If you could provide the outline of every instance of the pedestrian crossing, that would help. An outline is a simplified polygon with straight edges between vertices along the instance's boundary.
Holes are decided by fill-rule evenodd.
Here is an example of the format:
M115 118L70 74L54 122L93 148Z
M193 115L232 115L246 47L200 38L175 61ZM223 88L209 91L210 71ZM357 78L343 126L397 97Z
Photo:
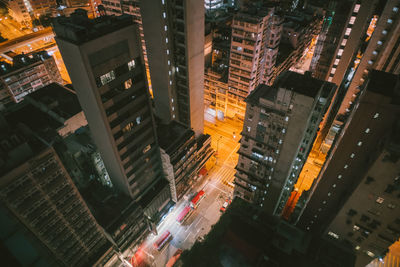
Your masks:
M400 265L400 255L397 255L389 252L382 260L376 259L366 266L367 267L399 267Z
M225 165L222 165L214 174L213 172L212 179L213 181L217 181L219 183L227 186L233 189L234 187L233 180L234 182L234 175L236 171L235 169L229 166Z

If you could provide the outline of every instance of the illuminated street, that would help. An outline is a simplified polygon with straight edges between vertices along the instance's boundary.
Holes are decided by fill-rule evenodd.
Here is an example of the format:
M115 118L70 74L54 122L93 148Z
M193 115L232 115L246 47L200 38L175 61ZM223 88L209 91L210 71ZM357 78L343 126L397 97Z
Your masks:
M142 259L151 266L164 266L178 249L189 249L196 241L199 237L203 237L211 230L211 226L215 224L221 215L220 209L225 200L232 197L235 168L238 158L237 151L239 147L240 133L242 125L241 121L226 118L224 122L215 120L206 114L205 127L205 133L212 135L212 146L215 151L218 151L217 158L217 164L211 169L206 177L199 181L191 191L182 200L178 202L173 210L157 228L158 234L157 236L150 234L145 242L136 254L138 264ZM205 190L206 196L200 203L198 207L181 226L176 219L180 213L193 197L200 190ZM159 251L153 247L154 242L167 230L171 232L173 239ZM133 253L133 251L125 251L124 256L129 258Z

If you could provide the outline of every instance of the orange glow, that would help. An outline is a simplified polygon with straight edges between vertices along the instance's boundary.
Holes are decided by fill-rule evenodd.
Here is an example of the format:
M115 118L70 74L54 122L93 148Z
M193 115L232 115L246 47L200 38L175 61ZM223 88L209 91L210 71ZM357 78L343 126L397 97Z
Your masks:
M378 20L378 16L377 15L373 15L375 16L371 19L371 21L367 30L367 37L365 41L367 42L371 37L375 29L377 20Z
M289 198L282 213L282 217L287 220L289 219L302 193L306 191L310 190L315 178L317 178L320 171L324 163L326 158L326 154L323 154L320 150L320 143L316 140L320 139L317 137L314 142L313 146L309 155L304 165L302 170L299 175L299 177Z

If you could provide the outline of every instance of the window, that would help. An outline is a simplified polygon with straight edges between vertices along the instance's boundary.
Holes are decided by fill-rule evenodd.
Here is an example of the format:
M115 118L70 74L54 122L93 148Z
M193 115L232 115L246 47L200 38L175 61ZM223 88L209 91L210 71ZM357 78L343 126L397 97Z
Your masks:
M335 188L336 186L336 184L333 184L332 187Z
M329 231L328 234L329 235L335 238L335 239L339 239L339 235L333 232Z
M361 228L357 225L354 225L353 227L353 231L357 231Z
M375 113L373 118L375 119L379 117L379 113Z
M392 11L393 9L393 12L398 12L399 8L397 7L393 7Z
M382 204L384 201L385 200L381 197L378 197L376 200L377 203Z
M345 35L349 36L352 30L351 28L347 28L345 34Z
M357 146L361 146L362 144L362 142L360 140L357 144Z
M166 25L164 27L165 32L166 30L167 32L167 28L168 29Z
M334 65L338 65L340 60L341 59L335 59Z
M339 49L338 54L337 52L337 56L342 56L343 52L343 49Z
M368 127L365 131L365 133L369 133L370 131L370 129Z
M168 43L168 38L166 38L166 43Z
M105 74L100 76L100 80L102 85L104 85L110 82L115 79L115 75L114 70L111 71Z
M350 25L354 24L356 17L354 16L352 16L349 21L349 24L352 24Z
M166 50L167 55L171 54L170 53L169 49Z
M135 66L135 60L132 60L128 62L128 66L129 70L132 70Z
M136 119L136 123L139 125L140 124L142 120L141 116L138 116Z
M124 133L131 131L134 125L134 124L135 123L131 122L127 124L122 130L123 134Z
M350 158L354 158L355 156L355 154L353 152L350 156Z
M166 12L163 12L163 18L166 18Z
M170 65L171 64L169 59L168 61L168 65Z
M126 89L130 89L132 86L132 79L129 79L125 81L124 84L124 88Z
M344 169L347 169L348 167L347 163L344 167Z
M382 45L383 44L382 41L378 41L377 43L378 45Z
M358 12L360 8L360 4L356 4L353 11L354 13L358 13Z
M342 175L339 174L337 178L340 179L342 178Z
M376 180L372 177L368 176L367 177L365 181L365 185L366 183L367 185L373 182L374 181Z

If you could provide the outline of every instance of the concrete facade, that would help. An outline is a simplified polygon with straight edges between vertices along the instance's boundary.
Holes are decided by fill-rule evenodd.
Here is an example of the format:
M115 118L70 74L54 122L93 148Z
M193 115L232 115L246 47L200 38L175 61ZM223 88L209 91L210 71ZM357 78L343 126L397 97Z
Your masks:
M234 195L242 198L261 207L271 214L280 214L291 192L306 158L312 146L319 124L329 105L335 88L332 84L317 80L310 77L292 72L286 72L278 79L273 86L260 85L246 100L247 104L246 116L243 128L236 175Z
M333 147L325 164L309 193L309 197L299 219L297 225L308 231L327 233L333 237L352 244L354 248L361 257L369 255L371 261L382 254L387 248L390 242L399 234L395 216L399 213L394 211L398 202L393 196L395 192L396 176L398 172L398 131L398 119L400 114L399 95L399 76L377 71L372 71L350 116ZM388 138L395 142L387 142ZM384 228L389 225L388 231ZM390 145L385 147L385 143ZM360 261L365 263L365 259ZM392 137L393 133L397 134Z
M56 40L90 127L94 141L99 150L114 186L128 196L135 200L141 199L148 192L164 179L162 174L160 158L145 71L137 27L133 25L130 16L110 17L102 17L96 20L89 20L85 15L76 12L69 18L61 17L55 24ZM87 33L83 36L79 35L78 29L84 22Z

